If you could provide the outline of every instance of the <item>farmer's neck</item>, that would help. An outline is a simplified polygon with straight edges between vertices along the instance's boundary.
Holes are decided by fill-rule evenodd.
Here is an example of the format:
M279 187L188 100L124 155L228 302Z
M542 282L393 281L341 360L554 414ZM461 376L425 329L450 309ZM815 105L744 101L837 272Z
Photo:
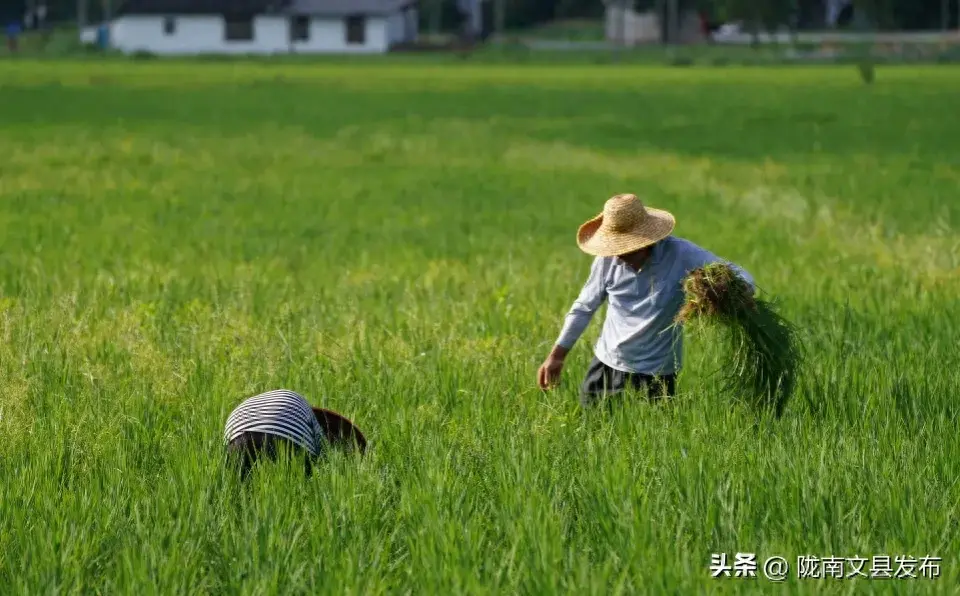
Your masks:
M636 271L640 271L649 259L652 253L652 245L644 248L617 256L617 258Z

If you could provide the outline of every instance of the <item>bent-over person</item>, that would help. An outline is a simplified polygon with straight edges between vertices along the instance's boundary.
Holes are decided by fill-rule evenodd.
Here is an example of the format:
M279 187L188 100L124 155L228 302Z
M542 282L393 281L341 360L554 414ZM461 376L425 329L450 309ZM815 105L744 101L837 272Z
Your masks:
M242 477L246 478L255 463L264 457L275 461L283 450L303 460L306 474L311 474L314 463L324 455L328 446L356 443L362 452L366 450L366 438L348 419L331 410L313 407L301 394L285 389L277 389L247 398L232 411L225 425L224 436L229 457L239 464Z

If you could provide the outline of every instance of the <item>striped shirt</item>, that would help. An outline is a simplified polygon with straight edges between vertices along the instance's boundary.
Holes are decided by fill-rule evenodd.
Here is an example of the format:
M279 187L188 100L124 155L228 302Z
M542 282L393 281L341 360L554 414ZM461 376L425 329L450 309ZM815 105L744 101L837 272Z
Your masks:
M228 417L224 436L227 444L245 432L258 432L278 436L289 440L306 449L315 456L321 452L324 433L309 403L300 395L295 392L283 389L278 389L251 397L242 402Z

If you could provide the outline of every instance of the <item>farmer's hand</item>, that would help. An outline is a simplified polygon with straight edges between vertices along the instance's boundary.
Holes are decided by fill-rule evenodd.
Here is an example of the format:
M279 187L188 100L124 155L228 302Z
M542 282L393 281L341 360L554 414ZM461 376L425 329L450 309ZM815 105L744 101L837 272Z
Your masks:
M564 364L564 360L568 350L560 346L555 346L550 354L538 370L538 385L543 390L547 390L559 380Z

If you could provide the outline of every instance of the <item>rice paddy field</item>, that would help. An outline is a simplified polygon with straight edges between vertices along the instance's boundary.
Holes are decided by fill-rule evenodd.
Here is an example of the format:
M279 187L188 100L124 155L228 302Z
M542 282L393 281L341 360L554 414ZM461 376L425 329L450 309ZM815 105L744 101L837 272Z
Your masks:
M0 592L7 594L433 594L957 593L958 587L960 319L960 70L950 67L882 67L869 87L848 67L673 69L648 66L535 66L393 63L306 64L8 60L0 66ZM803 334L807 356L798 386L782 420L759 418L717 390L723 346L711 333L688 334L677 399L661 406L633 397L611 413L582 411L576 397L603 315L602 310L568 358L560 388L541 393L535 378L591 265L573 241L577 227L621 191L676 214L678 234L744 267ZM282 386L347 415L367 434L371 448L363 459L335 453L310 480L282 465L261 467L245 486L225 470L222 431L228 412L245 397ZM711 577L712 554L756 553L757 577ZM790 565L784 582L764 578L764 561L780 556ZM892 578L882 578L876 557L889 557Z

